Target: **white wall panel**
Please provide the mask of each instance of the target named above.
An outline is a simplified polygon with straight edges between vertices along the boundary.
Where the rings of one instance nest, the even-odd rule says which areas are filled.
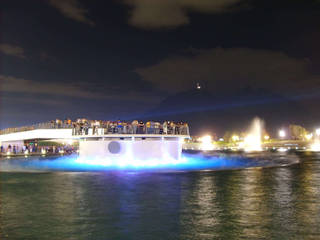
[[[168,158],[179,159],[181,154],[182,145],[178,138],[177,139],[165,140],[155,140],[151,139],[139,140],[117,140],[91,141],[80,141],[80,157],[93,157],[128,158],[133,157],[133,158],[142,160],[147,159],[166,159]],[[115,146],[110,151],[110,147],[111,145]],[[116,148],[118,143],[119,149]]]

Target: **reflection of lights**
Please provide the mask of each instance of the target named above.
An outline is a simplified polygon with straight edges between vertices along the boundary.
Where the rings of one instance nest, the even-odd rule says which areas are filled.
[[[279,137],[284,138],[286,136],[286,132],[283,130],[279,130]]]
[[[313,135],[311,132],[310,134],[306,134],[305,138],[309,141],[310,140],[312,139]]]
[[[282,147],[277,150],[277,151],[281,152],[285,152],[289,150],[286,148],[282,148]]]
[[[28,149],[27,151],[26,149],[24,152],[25,155],[28,155],[29,153]]]
[[[219,138],[219,141],[223,142],[225,140],[223,138]]]
[[[6,154],[6,155],[10,155],[11,153],[9,150]]]
[[[266,135],[264,137],[265,140],[269,140],[270,138],[270,136]]]
[[[175,165],[188,162],[185,158],[176,159],[172,158],[158,159],[152,159],[142,160],[130,158],[126,159],[110,158],[79,158],[74,161],[77,163],[91,165],[107,166],[120,167],[120,168],[127,167],[158,167],[170,165]]]
[[[42,148],[41,151],[41,152],[44,156],[46,153],[46,149]]]
[[[59,150],[59,153],[63,154],[64,152],[64,150]]]
[[[204,150],[212,150],[214,149],[214,145],[213,145],[211,136],[207,135],[208,136],[203,136],[201,139],[201,149]]]
[[[233,141],[236,142],[234,141],[239,141],[239,136],[235,135],[233,135],[232,138]]]

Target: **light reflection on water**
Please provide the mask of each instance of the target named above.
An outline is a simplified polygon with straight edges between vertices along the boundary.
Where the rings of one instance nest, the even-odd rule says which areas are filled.
[[[232,164],[227,166],[233,170],[224,171],[196,171],[203,168],[192,171],[124,171],[98,171],[74,172],[74,167],[68,172],[54,171],[30,173],[26,172],[0,172],[0,239],[157,239],[317,239],[320,235],[320,160],[318,156],[300,156],[300,163],[291,165],[293,161],[290,155],[286,160],[280,156],[252,156],[248,158],[232,156]],[[34,165],[27,165],[31,170],[41,162],[40,166],[52,167],[49,163],[58,161],[45,159]],[[219,157],[202,157],[203,161],[212,161],[218,159],[227,159],[226,155]],[[222,165],[212,165],[214,170],[220,170],[227,167]],[[268,165],[263,162],[267,159],[273,163]],[[271,168],[262,168],[257,166],[275,166]],[[241,167],[235,164],[242,163]],[[286,162],[287,166],[281,168]]]
[[[0,171],[82,171],[116,171],[120,170],[131,171],[178,171],[201,170],[214,170],[233,169],[255,167],[266,167],[295,164],[299,162],[299,159],[294,155],[283,157],[283,155],[272,155],[267,154],[251,155],[231,155],[221,154],[213,155],[191,154],[183,154],[180,160],[169,159],[157,160],[153,159],[141,161],[137,160],[117,159],[113,160],[107,159],[82,159],[77,156],[45,157],[46,156],[36,157],[32,156],[25,158],[24,157],[9,159],[2,159],[0,162]]]

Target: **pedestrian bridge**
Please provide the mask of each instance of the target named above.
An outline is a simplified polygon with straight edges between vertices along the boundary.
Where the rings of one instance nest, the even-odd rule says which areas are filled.
[[[0,142],[15,141],[21,141],[37,139],[71,139],[76,137],[77,136],[72,136],[72,129],[34,129],[36,130],[31,130],[6,134],[4,134],[0,135]]]
[[[54,139],[76,139],[99,138],[155,138],[159,137],[172,138],[176,137],[183,138],[189,138],[189,135],[161,134],[102,134],[103,131],[99,129],[98,134],[93,134],[90,130],[88,135],[74,135],[72,129],[36,129],[34,130],[30,130],[5,134],[0,134],[0,142],[17,141],[21,141],[39,139],[49,140]]]

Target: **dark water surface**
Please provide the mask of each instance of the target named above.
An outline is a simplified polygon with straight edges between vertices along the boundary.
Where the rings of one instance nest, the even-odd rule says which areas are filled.
[[[269,168],[246,168],[234,170],[208,171],[155,172],[133,171],[73,172],[0,172],[0,239],[30,239],[34,240],[57,239],[90,239],[94,240],[117,239],[259,239],[320,239],[320,156],[314,155],[305,155],[299,157],[301,163],[284,166],[280,165]]]

